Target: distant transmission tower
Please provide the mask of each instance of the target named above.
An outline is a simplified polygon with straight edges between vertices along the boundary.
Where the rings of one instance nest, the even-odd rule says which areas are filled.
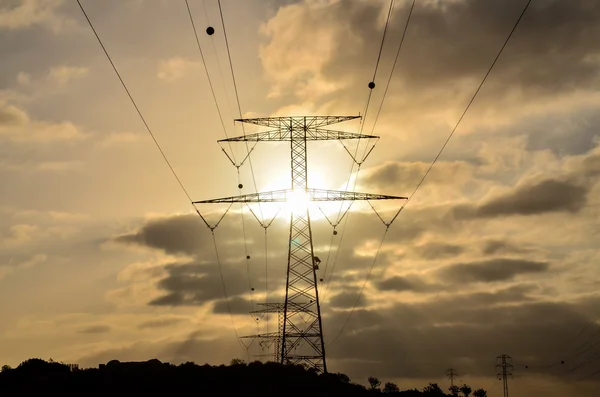
[[[502,380],[503,382],[504,397],[509,397],[508,390],[508,377],[512,375],[511,370],[513,369],[513,365],[509,362],[513,359],[510,356],[503,354],[496,358],[496,367],[499,371],[498,374],[499,380]]]
[[[454,386],[454,380],[457,376],[458,378],[458,373],[452,368],[451,368],[446,371],[446,374],[450,380],[451,384],[451,388],[455,387]]]
[[[360,118],[360,116],[296,116],[294,117],[276,117],[245,119],[235,120],[242,122],[270,128],[269,131],[220,140],[219,142],[290,142],[291,150],[291,188],[282,190],[249,194],[224,198],[194,202],[194,204],[207,203],[230,203],[305,202],[305,205],[296,205],[291,212],[288,259],[282,333],[280,363],[285,364],[305,364],[327,373],[323,338],[321,312],[317,287],[317,276],[316,272],[318,265],[313,249],[313,239],[308,202],[313,201],[404,200],[408,198],[373,194],[308,188],[307,157],[307,141],[314,141],[380,138],[376,136],[328,130],[322,127],[345,121]]]
[[[262,309],[250,312],[251,314],[259,316],[255,319],[259,320],[261,316],[268,315],[273,313],[277,314],[278,321],[277,326],[277,331],[273,332],[268,332],[260,334],[244,336],[240,337],[243,339],[250,339],[259,340],[259,346],[264,349],[270,350],[271,346],[273,346],[273,353],[258,356],[268,357],[271,356],[275,362],[279,360],[281,356],[281,344],[283,332],[284,317],[284,303],[257,303],[258,306],[262,306]]]

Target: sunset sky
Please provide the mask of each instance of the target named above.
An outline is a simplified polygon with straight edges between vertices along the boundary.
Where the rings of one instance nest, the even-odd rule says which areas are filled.
[[[501,396],[501,383],[495,378],[495,356],[508,353],[514,361],[511,397],[594,396],[600,386],[600,375],[577,381],[600,370],[600,345],[578,354],[600,340],[600,221],[600,2],[589,0],[533,0],[482,90],[422,186],[390,228],[358,306],[338,340],[334,341],[357,297],[386,228],[368,206],[353,206],[344,229],[332,239],[332,228],[314,207],[315,254],[325,263],[330,248],[327,279],[335,261],[330,284],[320,285],[328,369],[364,384],[369,375],[410,388],[437,382],[447,389],[446,369],[456,368],[461,382],[491,390],[489,397]],[[232,319],[239,335],[266,332],[266,321],[257,322],[247,313],[263,300],[283,300],[289,219],[280,215],[268,229],[268,298],[265,294],[264,230],[246,208],[233,207],[215,232],[233,316],[228,314],[210,231],[197,216],[142,123],[77,4],[66,0],[1,0],[0,17],[0,364],[16,365],[34,356],[95,367],[112,359],[221,364],[248,354],[237,344]],[[404,196],[410,195],[458,120],[525,5],[526,0],[417,0],[380,117],[374,123],[412,0],[396,0],[363,130],[382,137],[359,173],[339,141],[309,144],[309,186],[344,190],[349,178],[357,191]],[[388,0],[222,0],[223,14],[243,117],[360,114],[365,105],[389,6]],[[225,137],[198,50],[184,0],[81,1],[163,151],[194,201],[238,194],[238,174],[216,141]],[[201,45],[229,137],[242,134],[234,91],[217,1],[189,0]],[[258,190],[289,188],[289,147],[285,144],[259,143],[251,156]],[[244,193],[255,192],[247,162],[239,170]],[[377,207],[385,221],[392,218],[401,202]],[[213,222],[226,207],[198,206]],[[360,131],[359,121],[330,126],[348,132]],[[245,145],[231,146],[238,159],[246,155]],[[216,28],[213,37],[204,32],[208,25]],[[265,207],[266,214],[274,214],[278,207]],[[247,269],[245,244],[251,257]]]

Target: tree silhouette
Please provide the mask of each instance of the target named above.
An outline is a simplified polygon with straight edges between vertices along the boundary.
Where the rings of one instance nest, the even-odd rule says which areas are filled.
[[[458,386],[454,385],[449,388],[449,390],[451,395],[455,397],[457,397],[459,394],[460,390]]]
[[[231,366],[240,365],[246,365],[245,361],[241,359],[237,358],[235,358],[231,360],[230,364]]]
[[[390,382],[386,382],[383,389],[383,393],[398,393],[400,390],[398,386],[394,383]]]
[[[346,374],[340,373],[336,373],[335,375],[344,383],[350,383],[350,379]]]
[[[480,388],[480,389],[475,390],[473,394],[474,397],[487,397],[487,392],[483,389]]]
[[[368,381],[371,387],[371,390],[377,390],[381,384],[381,382],[378,378],[374,377],[370,377],[369,376]]]
[[[423,394],[427,396],[441,396],[439,397],[445,396],[445,394],[441,388],[439,387],[437,383],[428,383],[430,384],[423,389]]]
[[[471,387],[465,384],[463,384],[460,388],[460,390],[462,393],[464,397],[469,397],[472,391]]]
[[[156,359],[139,362],[123,362],[112,360],[95,368],[80,368],[76,365],[33,358],[23,362],[13,369],[6,365],[0,368],[0,396],[36,396],[40,395],[87,396],[125,395],[129,397],[146,397],[172,395],[215,395],[238,396],[259,395],[265,397],[299,397],[308,395],[325,396],[366,397],[383,392],[390,396],[415,397],[447,397],[436,383],[431,383],[422,390],[401,390],[393,382],[387,382],[381,391],[381,381],[373,376],[368,378],[370,387],[354,384],[346,374],[318,373],[301,365],[254,361],[249,363],[239,359],[231,360],[230,365],[198,365],[190,361],[177,365],[163,363]],[[488,397],[482,389],[476,391],[474,397]]]

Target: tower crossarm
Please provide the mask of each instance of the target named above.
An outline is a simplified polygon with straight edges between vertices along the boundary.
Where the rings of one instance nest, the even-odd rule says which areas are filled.
[[[292,134],[289,128],[283,128],[235,137],[220,140],[217,142],[269,142],[280,142],[285,141],[290,142],[292,139]],[[355,139],[378,139],[379,136],[331,130],[316,128],[307,128],[306,133],[306,141],[344,140]]]
[[[264,340],[268,340],[270,339],[275,340],[282,337],[280,333],[274,332],[270,332],[272,333],[267,333],[251,335],[241,336],[240,339],[254,339],[259,338]],[[312,332],[311,333],[303,332],[288,332],[287,335],[294,338],[309,337],[315,338],[320,336],[320,334]]]
[[[283,312],[284,308],[284,303],[257,303],[257,305],[263,308],[249,312],[252,314],[275,313]],[[290,302],[287,309],[296,312],[309,312],[299,304],[295,302]]]
[[[286,117],[269,117],[259,118],[237,119],[234,121],[268,127],[287,128],[287,129],[294,128],[302,128],[305,126],[313,128],[317,128],[359,118],[362,116],[288,116]]]
[[[368,200],[406,200],[408,197],[355,192],[349,191],[341,191],[321,189],[315,189],[307,188],[306,193],[308,201],[314,201],[318,202],[327,201],[345,201]],[[255,193],[215,199],[199,201],[195,201],[194,204],[215,203],[257,203],[280,202],[287,202],[294,198],[296,193],[293,189],[284,189],[273,191]]]

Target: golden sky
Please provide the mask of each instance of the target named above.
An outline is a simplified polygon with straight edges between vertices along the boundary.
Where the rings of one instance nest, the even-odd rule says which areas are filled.
[[[356,299],[386,226],[364,206],[353,207],[339,251],[334,243],[329,270],[337,256],[332,282],[323,293],[324,329],[330,371],[344,372],[363,384],[370,375],[408,387],[421,387],[431,380],[446,386],[445,369],[456,368],[462,382],[492,390],[490,397],[501,395],[494,373],[495,356],[511,354],[515,368],[511,396],[593,396],[599,377],[576,381],[598,370],[597,347],[576,355],[600,339],[599,308],[600,175],[599,118],[600,92],[600,3],[587,0],[534,0],[463,122],[420,189],[390,229],[360,303],[340,339],[331,344]],[[7,0],[0,2],[0,340],[0,364],[16,365],[27,358],[38,357],[95,366],[113,359],[219,363],[247,355],[237,344],[224,300],[210,232],[198,218],[153,143],[74,0]],[[396,1],[363,131],[382,138],[354,179],[358,191],[409,196],[457,121],[524,6],[525,0],[417,0],[404,45],[376,126],[374,120],[412,1]],[[357,115],[365,105],[389,3],[378,0],[223,0],[223,11],[243,117],[298,115]],[[84,1],[84,7],[164,152],[194,201],[238,194],[236,172],[216,141],[224,136],[183,0]],[[248,211],[243,211],[251,269],[247,276],[241,213],[236,206],[216,231],[234,322],[240,335],[265,331],[247,313],[257,301],[264,300],[264,231]],[[242,135],[239,117],[216,0],[190,1],[201,44],[229,136]],[[319,188],[344,189],[352,161],[338,142],[309,144],[309,184]],[[285,144],[259,144],[251,154],[258,190],[288,188],[289,161]],[[270,299],[282,299],[288,225],[279,217],[268,230]],[[316,255],[326,259],[332,234],[330,225],[321,217],[314,222]],[[254,192],[247,163],[239,169],[245,193]],[[356,133],[360,125],[354,121],[331,127]],[[381,207],[384,218],[393,216],[394,207]],[[209,24],[216,28],[214,37],[203,33]],[[247,148],[233,145],[238,158]]]

